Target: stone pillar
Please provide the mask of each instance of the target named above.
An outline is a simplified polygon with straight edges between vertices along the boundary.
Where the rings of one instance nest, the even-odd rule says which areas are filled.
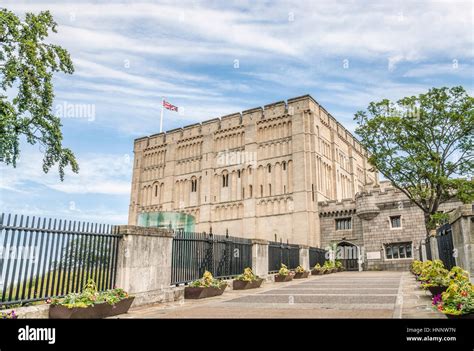
[[[134,306],[159,302],[170,301],[175,300],[170,286],[171,282],[172,242],[173,233],[169,230],[156,228],[150,228],[135,226],[123,225],[118,227],[118,234],[121,235],[118,251],[116,279],[116,285],[135,296]]]
[[[439,259],[439,254],[437,238],[434,236],[430,236],[429,238],[430,242],[431,254],[432,260]]]
[[[262,278],[266,278],[268,274],[269,269],[268,265],[269,255],[269,246],[268,241],[259,239],[252,239],[252,272]]]
[[[299,248],[299,265],[301,265],[304,269],[308,270],[312,267],[310,267],[309,254],[309,246],[304,245],[300,245]]]

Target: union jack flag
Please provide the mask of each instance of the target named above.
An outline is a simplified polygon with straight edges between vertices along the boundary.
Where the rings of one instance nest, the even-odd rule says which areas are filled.
[[[170,103],[164,100],[163,101],[163,107],[169,110],[173,111],[178,112],[178,107],[173,105]]]

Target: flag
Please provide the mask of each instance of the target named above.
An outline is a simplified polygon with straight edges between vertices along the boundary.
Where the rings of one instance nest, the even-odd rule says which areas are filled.
[[[173,111],[178,112],[178,107],[173,105],[170,103],[164,100],[163,101],[163,107],[169,110]]]

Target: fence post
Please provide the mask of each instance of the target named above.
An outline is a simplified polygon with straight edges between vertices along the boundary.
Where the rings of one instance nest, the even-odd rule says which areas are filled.
[[[259,239],[252,239],[252,271],[257,275],[262,278],[267,277],[269,269],[269,242],[265,240]]]
[[[134,306],[159,302],[172,301],[177,298],[170,292],[171,272],[173,231],[166,229],[150,228],[135,226],[123,225],[117,227],[117,232],[121,236],[118,249],[116,283],[118,287],[123,288],[131,294],[135,296]]]
[[[305,245],[299,245],[299,265],[301,265],[304,269],[308,270],[310,269],[309,250],[309,246]]]
[[[439,255],[438,244],[436,236],[429,236],[430,244],[432,260],[439,259],[440,256]]]

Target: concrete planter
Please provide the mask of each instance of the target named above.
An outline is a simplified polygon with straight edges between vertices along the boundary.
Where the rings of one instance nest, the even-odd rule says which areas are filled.
[[[222,295],[225,290],[227,286],[228,285],[225,285],[220,288],[210,287],[185,287],[185,290],[184,294],[185,299],[198,299],[217,296]]]
[[[311,275],[321,275],[324,273],[320,270],[314,270],[314,268],[311,272]]]
[[[307,271],[300,273],[296,272],[294,276],[294,279],[299,279],[308,278],[310,272],[308,271]]]
[[[127,313],[133,302],[134,297],[130,297],[117,302],[114,306],[107,303],[102,303],[83,308],[79,307],[68,308],[68,307],[60,305],[51,305],[49,309],[49,318],[54,319],[100,319],[125,313]]]
[[[259,288],[263,282],[263,279],[259,279],[261,278],[258,279],[253,281],[247,281],[233,280],[233,290],[243,290],[250,289]]]
[[[292,281],[293,279],[293,275],[289,274],[285,276],[284,276],[277,274],[274,277],[274,281],[277,282],[285,282]]]
[[[426,288],[429,290],[433,297],[446,291],[447,289],[447,287],[443,286],[433,286]]]

